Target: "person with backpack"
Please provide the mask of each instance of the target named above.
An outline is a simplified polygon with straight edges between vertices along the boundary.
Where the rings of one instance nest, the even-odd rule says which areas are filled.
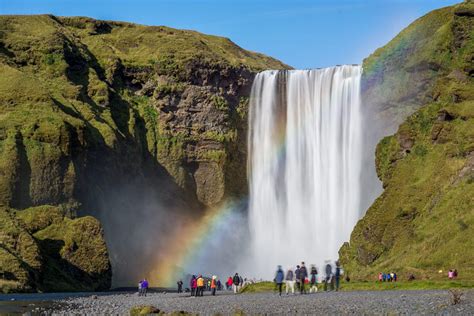
[[[311,277],[310,283],[311,285],[310,289],[310,293],[319,291],[318,290],[317,285],[317,270],[315,266],[313,265],[312,265],[310,273]]]
[[[233,281],[232,284],[233,290],[235,294],[239,291],[240,279],[239,275],[237,274],[239,273],[235,273],[235,274],[232,280]]]
[[[282,293],[282,286],[284,278],[284,273],[280,264],[277,268],[277,270],[275,278],[275,282],[277,286],[279,293],[280,297]]]
[[[291,268],[287,271],[287,272],[285,280],[286,290],[286,294],[288,295],[289,291],[290,289],[293,295],[295,291],[295,285],[294,274]]]
[[[308,273],[304,262],[302,262],[301,265],[299,273],[300,283],[300,294],[306,294],[305,283],[307,276],[308,278]]]
[[[233,280],[233,279],[230,275],[226,283],[227,290],[229,290],[232,288]]]

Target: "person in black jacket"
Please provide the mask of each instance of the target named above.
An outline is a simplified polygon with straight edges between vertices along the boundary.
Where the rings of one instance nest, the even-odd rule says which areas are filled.
[[[296,287],[297,291],[300,290],[300,267],[298,264],[296,267],[295,273]]]
[[[339,290],[340,278],[341,274],[341,270],[339,261],[336,261],[335,264],[336,265],[335,272],[335,288],[337,292]]]
[[[308,273],[304,262],[302,262],[301,265],[299,272],[300,282],[300,293],[302,294],[306,294],[305,283],[305,281],[308,275]]]
[[[239,277],[238,273],[236,273],[233,278],[233,287],[234,293],[237,293],[239,290],[240,281],[240,277]]]
[[[330,263],[327,263],[327,264],[325,268],[325,274],[326,272],[325,281],[326,281],[324,286],[324,290],[326,291],[328,290],[328,286],[331,281],[332,277],[332,268]]]

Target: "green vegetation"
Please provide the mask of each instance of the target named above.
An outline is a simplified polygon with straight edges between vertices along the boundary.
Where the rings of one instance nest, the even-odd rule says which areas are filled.
[[[153,306],[137,306],[133,307],[130,311],[130,316],[149,315],[157,315],[170,316],[189,315],[193,315],[193,314],[183,311],[178,311],[167,313],[164,312]]]
[[[2,292],[59,291],[91,291],[109,289],[111,280],[111,269],[100,223],[90,216],[73,219],[67,217],[64,208],[47,205],[20,210],[0,208],[0,229],[2,233],[0,237],[0,275],[2,279],[0,286]]]
[[[387,290],[414,290],[437,289],[444,289],[463,288],[470,289],[474,288],[474,281],[470,280],[423,280],[388,282],[369,281],[363,282],[352,282],[341,281],[340,286],[340,291],[349,291],[368,290],[372,291]],[[272,292],[277,291],[275,283],[267,281],[247,285],[242,289],[240,293],[253,293]],[[318,282],[318,290],[323,291],[323,284]],[[305,287],[309,290],[308,286]]]
[[[474,187],[473,183],[474,149],[474,94],[473,63],[465,63],[474,56],[474,21],[458,12],[465,10],[474,10],[474,4],[464,4],[435,11],[417,20],[386,46],[380,49],[365,61],[367,72],[364,79],[368,85],[365,97],[369,98],[381,92],[381,98],[374,100],[374,104],[384,104],[384,100],[390,100],[392,107],[418,109],[400,125],[396,134],[385,138],[378,144],[376,154],[376,165],[379,178],[383,181],[384,191],[354,228],[350,241],[340,249],[340,258],[346,271],[354,281],[371,279],[381,271],[396,271],[403,278],[413,273],[417,279],[430,280],[419,284],[430,287],[446,286],[440,279],[445,279],[445,274],[438,274],[438,270],[445,271],[456,268],[464,280],[460,286],[471,286],[470,280],[474,280],[473,253],[474,244],[474,207]]]

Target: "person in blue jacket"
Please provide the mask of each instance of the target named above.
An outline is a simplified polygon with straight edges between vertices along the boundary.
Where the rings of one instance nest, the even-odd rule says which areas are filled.
[[[284,279],[284,273],[280,264],[277,269],[276,275],[275,278],[275,283],[277,284],[279,292],[280,297],[282,293],[282,286]]]

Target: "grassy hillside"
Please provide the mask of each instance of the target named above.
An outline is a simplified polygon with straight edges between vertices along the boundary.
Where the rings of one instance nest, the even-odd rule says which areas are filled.
[[[76,216],[93,215],[100,220],[104,228],[115,273],[132,282],[143,275],[155,261],[160,248],[158,241],[151,252],[141,240],[161,240],[162,235],[172,234],[173,224],[157,229],[162,219],[192,214],[197,217],[205,206],[218,204],[225,197],[242,195],[246,192],[245,168],[246,110],[251,82],[256,71],[271,68],[288,68],[284,64],[266,56],[244,50],[225,38],[206,35],[197,32],[76,17],[37,16],[0,16],[0,206],[9,211],[12,222],[21,221],[28,208],[49,205],[63,209],[68,215],[59,226],[52,226],[36,233],[20,230],[37,255],[32,275],[23,258],[23,245],[4,246],[14,235],[0,234],[0,243],[5,251],[0,252],[0,277],[9,282],[17,282],[18,289],[47,291],[59,288],[50,283],[61,284],[60,289],[91,290],[110,286],[110,267],[104,270],[102,264],[95,264],[95,270],[88,266],[90,257],[102,258],[103,248],[94,243],[81,254],[71,258],[66,250],[74,239],[86,240],[77,224],[88,220]],[[95,279],[66,271],[67,266],[48,263],[65,256],[69,263],[108,281],[97,286]],[[66,245],[55,247],[45,246],[44,239],[63,240]],[[80,278],[84,281],[77,289],[72,284]],[[126,267],[131,257],[135,270]],[[18,257],[15,264],[9,262],[11,255]]]
[[[354,229],[350,241],[340,249],[340,259],[353,280],[373,280],[379,272],[397,271],[402,279],[413,273],[417,278],[430,279],[446,278],[448,269],[458,269],[461,278],[473,279],[474,215],[474,4],[471,2],[435,11],[420,19],[411,25],[386,46],[378,50],[364,62],[366,86],[370,86],[366,92],[370,96],[378,94],[372,105],[380,103],[382,108],[413,112],[399,127],[395,135],[384,138],[377,146],[376,155],[377,174],[383,183],[384,190]],[[393,100],[394,104],[386,104],[383,100]]]

